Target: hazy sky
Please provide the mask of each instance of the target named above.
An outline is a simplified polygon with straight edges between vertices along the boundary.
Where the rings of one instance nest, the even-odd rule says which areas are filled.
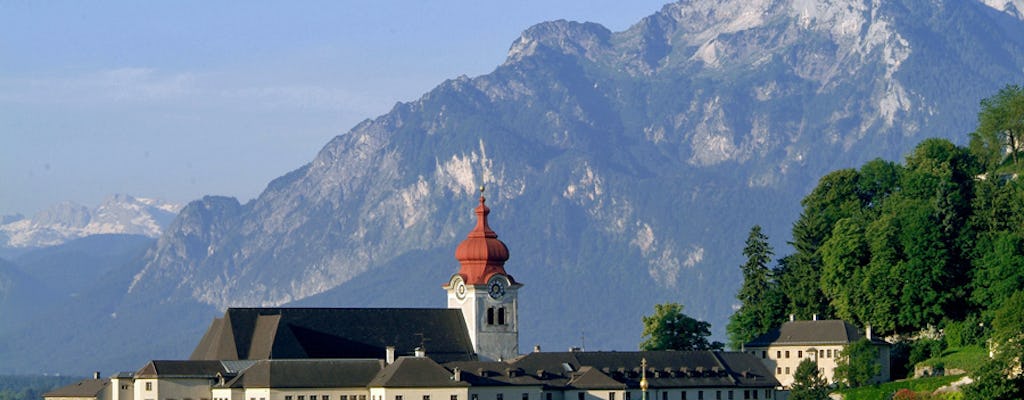
[[[276,1],[0,1],[0,215],[18,213],[29,215],[63,200],[93,207],[111,194],[120,193],[184,203],[207,194],[233,195],[244,202],[258,195],[269,181],[308,162],[333,136],[344,133],[361,120],[386,113],[396,102],[414,100],[447,78],[487,74],[504,61],[507,49],[523,30],[536,23],[556,19],[598,22],[617,32],[660,9],[661,1],[588,0],[584,1],[409,1]]]

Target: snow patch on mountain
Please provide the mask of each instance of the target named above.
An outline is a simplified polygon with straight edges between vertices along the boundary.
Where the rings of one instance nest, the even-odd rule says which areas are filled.
[[[97,234],[136,234],[156,238],[181,210],[181,205],[150,198],[141,198],[118,194],[110,197],[94,209],[70,202],[60,203],[38,213],[31,218],[4,218],[4,223],[0,225],[0,247],[22,248],[55,246],[74,239]]]
[[[981,0],[982,3],[994,9],[1008,14],[1020,19],[1024,20],[1024,0]]]

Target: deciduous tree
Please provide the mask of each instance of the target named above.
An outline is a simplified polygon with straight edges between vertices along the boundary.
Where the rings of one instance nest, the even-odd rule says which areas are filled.
[[[644,325],[643,334],[643,340],[640,344],[640,350],[646,351],[665,350],[704,350],[721,349],[724,345],[719,342],[709,343],[708,338],[711,334],[710,329],[710,323],[694,319],[683,313],[683,306],[677,303],[656,304],[654,315],[641,317]]]

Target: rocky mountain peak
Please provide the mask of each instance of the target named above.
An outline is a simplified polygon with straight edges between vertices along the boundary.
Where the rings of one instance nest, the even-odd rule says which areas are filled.
[[[180,210],[180,205],[149,198],[138,198],[128,195],[116,194],[109,197],[96,207],[91,209],[85,206],[71,202],[62,202],[37,213],[31,218],[10,219],[0,225],[0,247],[11,247],[16,248],[53,246],[78,238],[98,234],[134,234],[157,238]]]

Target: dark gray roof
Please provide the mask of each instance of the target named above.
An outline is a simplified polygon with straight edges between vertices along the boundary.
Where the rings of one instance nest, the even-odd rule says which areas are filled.
[[[638,388],[642,375],[640,366],[643,358],[647,360],[647,380],[651,388],[669,387],[775,387],[779,383],[759,360],[748,354],[739,352],[686,351],[653,351],[649,352],[591,352],[533,353],[522,356],[514,361],[512,365],[541,379],[548,386],[560,386],[583,389],[616,388]],[[540,378],[540,372],[544,374],[545,378]]]
[[[456,367],[460,370],[461,379],[473,386],[545,386],[545,382],[537,378],[536,371],[529,373],[506,362],[494,361],[487,362],[483,361],[462,361],[445,363],[444,367],[453,372]]]
[[[103,390],[109,383],[109,379],[87,379],[62,387],[58,388],[43,394],[43,397],[72,397],[97,398]]]
[[[426,346],[428,356],[440,362],[475,359],[474,350],[461,311],[456,309],[365,308],[229,308],[223,318],[216,318],[191,355],[191,360],[288,359],[329,358],[384,358],[386,346],[396,346],[396,355],[411,355],[417,347]]]
[[[364,387],[383,369],[383,361],[374,359],[305,359],[301,360],[264,360],[258,361],[224,386],[235,388],[337,388]]]
[[[802,320],[784,322],[781,327],[773,330],[754,339],[744,346],[748,347],[763,347],[771,345],[843,345],[860,340],[864,337],[853,325],[841,320]],[[873,342],[884,345],[884,341],[873,338]]]
[[[374,387],[465,387],[470,384],[462,380],[458,381],[453,379],[453,373],[444,367],[427,357],[401,357],[385,368],[370,382],[369,386]]]
[[[231,373],[220,361],[202,360],[152,360],[134,374],[136,378],[169,378],[173,377],[182,378],[214,378],[219,374],[223,375]]]

